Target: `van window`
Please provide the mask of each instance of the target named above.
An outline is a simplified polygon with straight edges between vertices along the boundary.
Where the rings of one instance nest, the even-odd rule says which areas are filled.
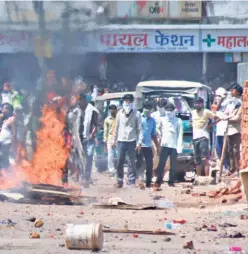
[[[168,100],[174,104],[176,108],[177,113],[186,114],[190,114],[190,108],[188,104],[184,98],[180,97],[170,97]]]

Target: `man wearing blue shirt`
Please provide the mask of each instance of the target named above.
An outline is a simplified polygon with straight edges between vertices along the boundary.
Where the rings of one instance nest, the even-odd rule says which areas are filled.
[[[145,159],[146,165],[146,187],[151,187],[151,186],[153,164],[153,162],[152,139],[158,149],[157,133],[156,132],[156,124],[155,120],[151,117],[152,105],[153,104],[147,101],[144,104],[143,112],[141,116],[142,132],[143,134],[142,145],[140,153],[138,153],[137,158],[137,168],[140,168],[144,156]]]

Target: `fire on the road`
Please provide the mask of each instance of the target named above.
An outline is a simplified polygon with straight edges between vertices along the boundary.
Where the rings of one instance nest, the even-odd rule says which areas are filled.
[[[64,121],[63,117],[58,116],[55,108],[52,108],[45,105],[42,110],[42,115],[40,119],[41,125],[42,125],[41,129],[37,131],[37,147],[33,159],[31,163],[27,161],[22,159],[17,165],[7,171],[3,171],[0,180],[0,189],[7,189],[15,187],[19,185],[23,181],[35,184],[43,183],[61,186],[62,184],[62,179],[63,169],[65,168],[67,157],[68,159],[68,153],[65,147],[65,142],[64,138],[62,134],[64,127]]]

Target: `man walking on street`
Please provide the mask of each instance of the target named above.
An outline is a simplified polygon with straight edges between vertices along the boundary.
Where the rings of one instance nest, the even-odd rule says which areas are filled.
[[[137,169],[141,169],[142,161],[143,161],[143,157],[145,158],[146,166],[146,187],[151,187],[153,164],[153,162],[152,140],[153,140],[158,150],[159,148],[156,131],[156,124],[155,120],[151,117],[152,104],[149,102],[145,102],[143,112],[141,116],[142,130],[143,135],[141,152],[137,154]],[[144,174],[143,170],[141,170],[141,174]]]
[[[164,174],[164,170],[168,157],[170,157],[170,170],[168,186],[174,187],[176,168],[177,158],[177,154],[182,153],[183,139],[183,129],[182,120],[176,117],[175,112],[175,105],[168,101],[165,107],[165,117],[162,118],[159,128],[162,134],[161,139],[161,148],[157,170],[157,174],[158,174],[156,182],[154,188],[155,191],[159,189],[163,181]]]
[[[207,109],[204,109],[204,100],[200,97],[199,97],[195,99],[195,103],[194,106],[195,108],[192,112],[192,119],[193,135],[194,157],[195,155],[196,172],[199,177],[201,174],[202,162],[205,170],[205,176],[209,176],[209,161],[208,163],[210,153],[209,150],[209,138],[210,140],[208,128],[209,126],[209,121],[214,119],[216,124],[219,120],[219,119],[214,113]]]
[[[123,108],[118,112],[116,122],[116,126],[114,132],[114,141],[113,146],[117,145],[118,154],[117,171],[117,188],[123,188],[124,168],[124,163],[126,155],[127,154],[129,158],[130,162],[129,183],[133,186],[135,186],[136,174],[136,165],[135,161],[136,157],[136,149],[138,153],[141,151],[142,137],[142,133],[141,120],[140,113],[133,109],[133,104],[134,98],[132,94],[126,94],[123,98]]]
[[[108,155],[108,170],[111,176],[114,176],[116,172],[115,165],[116,149],[115,147],[112,147],[113,135],[113,130],[115,125],[117,110],[117,106],[112,104],[112,105],[109,106],[110,116],[107,117],[104,122],[104,136],[103,138],[105,151],[107,151]]]

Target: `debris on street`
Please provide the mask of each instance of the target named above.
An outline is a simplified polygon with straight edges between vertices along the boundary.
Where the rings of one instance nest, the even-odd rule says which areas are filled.
[[[44,223],[42,219],[36,219],[34,223],[34,226],[38,228],[42,227],[44,224]]]
[[[81,190],[76,188],[66,188],[59,186],[44,184],[30,184],[24,181],[22,187],[11,189],[5,192],[0,193],[0,198],[2,197],[9,202],[20,203],[36,203],[39,201],[40,204],[48,204],[69,205],[81,205],[85,202],[87,203],[91,202],[92,203],[96,202],[96,198],[91,196],[82,195]]]
[[[235,232],[237,233],[227,234],[221,235],[218,237],[223,238],[245,238],[245,237],[242,233],[238,232]]]
[[[7,228],[11,228],[15,227],[16,223],[14,222],[10,219],[8,219],[0,221],[0,229]]]
[[[242,220],[248,220],[248,215],[241,215],[240,218]]]
[[[40,234],[36,232],[34,232],[30,234],[30,238],[35,239],[39,239],[40,238]]]
[[[175,233],[162,230],[158,229],[159,230],[144,230],[128,229],[115,229],[109,228],[111,229],[105,229],[104,227],[103,232],[108,233],[120,233],[133,234],[137,234],[154,235],[175,235]]]
[[[139,205],[134,205],[125,203],[124,201],[119,198],[110,198],[107,203],[95,204],[92,205],[92,207],[102,209],[112,209],[129,210],[151,210],[162,209],[162,208],[152,205],[141,204]]]
[[[184,249],[194,249],[193,241],[187,241],[189,242],[185,242],[183,246]]]

